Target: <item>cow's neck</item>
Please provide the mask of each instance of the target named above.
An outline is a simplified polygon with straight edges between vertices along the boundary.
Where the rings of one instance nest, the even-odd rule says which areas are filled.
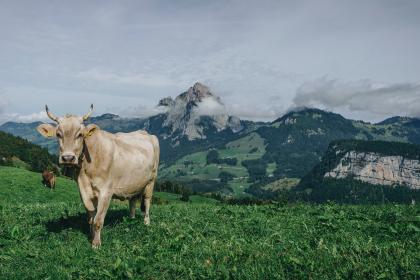
[[[107,148],[106,141],[107,141],[106,137],[102,137],[102,131],[97,131],[92,135],[86,138],[85,137],[83,151],[81,161],[81,172],[85,172],[88,175],[95,170],[107,168],[103,165],[106,165],[108,161],[104,160],[104,156],[110,154],[110,151],[107,151],[106,146]]]

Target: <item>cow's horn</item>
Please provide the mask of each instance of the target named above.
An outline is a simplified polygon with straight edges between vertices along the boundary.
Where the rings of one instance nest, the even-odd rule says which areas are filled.
[[[93,104],[91,104],[90,109],[90,111],[86,114],[83,116],[83,121],[86,121],[90,116],[93,112]]]
[[[58,117],[57,117],[49,111],[49,109],[47,105],[45,105],[45,109],[48,117],[52,120],[58,123]]]

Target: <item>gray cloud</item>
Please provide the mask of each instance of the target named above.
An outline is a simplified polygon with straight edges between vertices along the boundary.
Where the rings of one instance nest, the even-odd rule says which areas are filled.
[[[402,3],[389,0],[356,1],[348,0],[293,1],[265,0],[214,0],[192,1],[188,0],[92,1],[62,1],[53,5],[48,1],[2,1],[0,12],[0,62],[0,86],[10,98],[13,105],[4,109],[7,114],[29,115],[40,110],[46,102],[59,114],[84,112],[85,104],[95,103],[98,112],[106,112],[106,108],[152,108],[160,98],[180,93],[197,81],[207,84],[222,98],[228,109],[243,117],[270,119],[276,117],[292,105],[295,92],[299,86],[322,75],[333,76],[343,81],[361,80],[367,77],[373,81],[417,83],[420,70],[420,34],[419,1],[406,1]]]
[[[299,87],[293,100],[294,106],[301,107],[301,106],[318,107],[340,112],[351,113],[356,116],[361,114],[371,119],[380,119],[387,116],[398,115],[416,117],[420,117],[420,83],[402,83],[390,84],[376,83],[370,80],[362,80],[349,82],[345,82],[335,79],[330,79],[325,77],[309,82],[305,83]]]
[[[166,112],[166,108],[156,106],[136,105],[138,106],[133,106],[121,108],[117,108],[113,107],[107,109],[114,113],[115,113],[122,117],[132,118],[133,117],[139,118],[143,118],[155,115]]]
[[[5,112],[7,108],[10,103],[10,102],[6,95],[0,93],[0,124],[8,120],[9,118],[5,113]]]
[[[0,114],[3,114],[4,111],[8,105],[10,103],[8,99],[4,94],[0,94]]]

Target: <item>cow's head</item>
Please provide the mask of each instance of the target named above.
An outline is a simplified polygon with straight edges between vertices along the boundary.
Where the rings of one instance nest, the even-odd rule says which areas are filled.
[[[45,137],[50,138],[55,137],[58,139],[59,147],[59,163],[69,165],[77,165],[80,157],[83,151],[84,141],[85,138],[92,135],[98,128],[96,125],[92,124],[85,126],[83,121],[87,120],[93,111],[93,104],[92,104],[88,113],[82,117],[70,115],[66,115],[65,117],[57,117],[50,112],[47,105],[45,106],[48,117],[52,120],[57,123],[57,127],[50,124],[42,124],[37,127],[38,132]]]

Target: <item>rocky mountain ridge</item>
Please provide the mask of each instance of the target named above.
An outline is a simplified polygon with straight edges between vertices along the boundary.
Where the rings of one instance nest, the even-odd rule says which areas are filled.
[[[293,190],[296,196],[305,201],[321,202],[334,201],[346,203],[382,203],[386,202],[413,203],[420,201],[420,145],[400,142],[356,140],[341,140],[333,141],[329,146],[322,159],[310,172],[305,175]]]
[[[405,185],[414,189],[420,189],[420,160],[408,159],[402,156],[385,156],[377,153],[350,151],[345,153],[336,167],[325,173],[324,177],[342,179],[351,177],[351,178],[376,185]]]

